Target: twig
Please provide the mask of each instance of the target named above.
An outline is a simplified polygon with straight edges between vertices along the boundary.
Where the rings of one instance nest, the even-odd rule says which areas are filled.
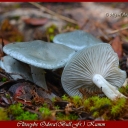
[[[69,18],[56,13],[53,11],[52,11],[49,9],[37,3],[33,2],[28,2],[31,4],[39,8],[40,10],[45,11],[48,13],[57,17],[68,22],[70,22],[76,24],[78,23],[74,20]]]
[[[108,34],[113,34],[121,31],[124,30],[128,29],[128,25],[127,27],[122,28],[108,32]]]
[[[5,55],[3,51],[4,44],[3,37],[0,37],[2,40],[0,45],[0,49],[1,53],[0,57],[3,57]]]

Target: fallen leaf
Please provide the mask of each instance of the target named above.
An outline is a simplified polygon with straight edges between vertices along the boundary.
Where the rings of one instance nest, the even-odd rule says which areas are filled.
[[[118,36],[116,37],[111,41],[111,45],[113,49],[118,55],[119,59],[121,59],[123,55],[122,43],[119,37]]]
[[[48,19],[44,18],[39,18],[41,19],[37,18],[39,19],[33,18],[27,18],[29,19],[24,19],[24,22],[27,24],[35,26],[43,25],[47,23]]]

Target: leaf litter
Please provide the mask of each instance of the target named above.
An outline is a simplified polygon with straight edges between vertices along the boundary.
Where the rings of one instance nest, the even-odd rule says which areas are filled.
[[[68,4],[56,3],[37,3],[42,6],[38,7],[29,3],[25,3],[21,2],[21,3],[11,5],[11,9],[9,8],[10,4],[3,3],[2,6],[7,8],[1,8],[0,12],[2,16],[0,26],[0,43],[4,42],[4,45],[13,42],[27,41],[40,39],[48,42],[50,41],[52,42],[55,35],[61,33],[73,31],[79,29],[83,30],[92,34],[103,41],[103,42],[110,43],[115,52],[117,53],[120,60],[120,68],[126,71],[128,76],[128,37],[128,31],[127,27],[128,17],[120,17],[116,18],[110,17],[106,17],[105,13],[109,12],[118,13],[122,12],[122,8],[118,8],[118,4],[114,6],[108,3],[107,7],[101,3],[96,4],[92,2],[90,3]],[[62,87],[61,82],[61,74],[64,68],[54,71],[46,70],[46,82],[48,86],[49,91],[44,90],[33,83],[29,81],[23,79],[15,80],[12,79],[10,74],[7,73],[1,69],[0,72],[0,115],[4,115],[2,120],[67,120],[128,120],[128,100],[121,99],[114,103],[109,100],[105,97],[91,96],[87,94],[83,94],[85,99],[81,99],[78,97],[69,97],[65,92]],[[69,22],[65,21],[65,18],[59,18],[58,13],[62,16],[69,17],[72,21],[76,21],[76,24]],[[128,86],[120,88],[120,91],[128,97]],[[47,8],[54,11],[54,16],[47,12]],[[104,8],[105,6],[105,11],[99,15],[97,15],[100,9]],[[51,93],[53,93],[57,96],[53,98],[48,98]],[[4,56],[2,49],[2,44],[0,53],[1,57]],[[42,11],[41,7],[46,5],[46,10]],[[101,101],[106,101],[105,103],[101,103]],[[94,7],[96,10],[94,13]],[[17,113],[15,110],[17,107]],[[24,9],[24,13],[22,12]]]

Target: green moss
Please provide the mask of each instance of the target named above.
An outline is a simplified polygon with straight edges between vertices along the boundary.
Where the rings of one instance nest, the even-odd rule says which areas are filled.
[[[62,98],[63,101],[69,101],[70,99],[67,95],[63,95]]]
[[[111,112],[112,117],[116,117],[116,116],[121,114],[123,111],[126,101],[126,99],[125,98],[121,98],[119,99],[114,103],[113,104],[111,108],[110,114]]]
[[[63,114],[65,113],[58,112],[56,116],[56,119],[59,120],[66,120],[64,121],[73,120],[77,120],[78,118],[78,116],[76,114],[72,113],[68,115]]]
[[[0,121],[3,120],[9,120],[7,113],[5,110],[6,109],[0,108]]]
[[[16,121],[17,120],[38,120],[38,115],[34,113],[35,114],[28,112],[30,111],[27,111],[23,110],[23,105],[21,103],[17,103],[17,104],[10,105],[7,109],[8,116],[9,115],[10,115],[14,117]]]
[[[56,98],[54,97],[50,100],[53,102],[57,101],[56,100]]]
[[[68,101],[68,102],[73,104],[73,107],[77,109],[77,108],[81,107],[80,112],[92,113],[92,116],[95,118],[102,116],[105,120],[112,120],[122,116],[127,112],[128,112],[127,106],[128,100],[124,98],[117,99],[116,101],[112,101],[106,97],[92,96],[94,97],[85,98],[81,98],[78,96],[68,97],[70,96],[65,95],[63,96],[62,97],[62,101]],[[74,111],[73,112],[65,113],[63,110],[65,109],[62,109],[62,112],[58,112],[54,114],[55,111],[60,109],[60,107],[58,106],[54,106],[53,105],[52,110],[47,103],[44,103],[42,107],[39,108],[39,111],[41,115],[39,118],[38,115],[34,113],[34,114],[24,110],[24,106],[20,103],[17,103],[17,104],[10,105],[9,107],[4,109],[0,109],[0,120],[7,120],[10,118],[8,117],[13,117],[14,120],[36,120],[41,119],[45,120],[48,119],[52,119],[53,116],[55,116],[56,120],[77,120],[78,118],[78,113]],[[56,101],[55,97],[52,102],[54,103]]]
[[[18,120],[38,120],[38,115],[36,114],[31,113],[27,111],[24,112],[17,116],[16,117],[15,119]]]
[[[5,93],[6,98],[8,98],[9,100],[10,96],[8,93],[7,93]]]
[[[99,98],[95,103],[94,101],[94,106],[97,108],[99,108],[107,104],[108,105],[112,105],[112,102],[107,98]]]
[[[119,91],[125,95],[128,96],[128,85],[125,87],[123,87],[119,88]]]
[[[53,41],[54,36],[57,34],[58,34],[58,30],[57,26],[53,24],[54,25],[52,25],[48,27],[47,26],[46,33],[47,37],[49,37],[49,41]]]
[[[104,115],[104,118],[107,119],[113,119],[117,116],[120,116],[124,111],[123,112],[126,103],[126,99],[124,98],[117,99],[116,101],[112,101],[109,99],[105,97],[101,98],[97,96],[95,96],[84,100],[83,104],[84,106],[84,110],[85,108],[86,112],[89,112],[94,111],[93,115],[95,118],[99,116],[100,114],[100,116],[105,113],[107,112],[108,113]],[[107,105],[107,107],[105,108],[102,107],[104,106]]]
[[[99,117],[99,115],[100,117],[99,112],[94,112],[93,115],[94,118]]]
[[[67,24],[63,27],[64,29],[69,28],[73,28],[78,30],[79,29],[80,29],[79,25],[74,24],[70,23]]]
[[[53,39],[55,35],[53,34],[52,33],[49,37],[51,42],[52,40],[53,42]]]
[[[77,107],[82,106],[83,102],[82,104],[82,99],[78,96],[73,96],[71,101],[72,101],[75,106]]]
[[[47,29],[47,30],[49,34],[54,33],[54,29],[56,29],[52,27],[54,26],[52,26]]]
[[[53,107],[56,109],[54,110],[59,110],[61,108],[58,106]]]
[[[14,116],[17,116],[24,112],[23,108],[22,110],[23,105],[21,103],[17,103],[17,104],[10,105],[8,109],[7,110],[8,113]]]
[[[7,80],[7,78],[3,77],[1,80],[1,82],[6,82]]]
[[[43,113],[42,114],[42,118],[44,119],[48,119],[51,115],[52,114],[51,111],[45,103],[43,106],[39,108],[39,112]]]
[[[95,96],[88,98],[84,100],[83,104],[85,108],[86,111],[87,109],[87,112],[94,111],[92,110],[97,109],[105,105],[111,105],[112,102],[107,98],[105,97],[101,98],[98,96]]]
[[[90,112],[91,111],[89,110],[93,108],[90,108],[91,104],[90,100],[86,100],[83,102],[84,108],[86,111],[86,112]]]

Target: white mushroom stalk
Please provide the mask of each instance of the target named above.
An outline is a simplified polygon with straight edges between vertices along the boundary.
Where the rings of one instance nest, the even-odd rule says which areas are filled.
[[[125,97],[126,99],[126,96],[125,96],[119,92],[117,88],[113,86],[104,79],[101,75],[97,74],[96,73],[93,77],[93,79],[92,79],[95,85],[100,89],[102,90],[100,91],[104,91],[103,92],[109,99],[114,100],[117,98]]]
[[[115,99],[122,97],[126,97],[118,91],[118,87],[119,89],[123,84],[126,78],[126,72],[121,70],[118,68],[119,62],[117,54],[114,52],[111,46],[111,45],[104,43],[100,44],[97,44],[97,45],[82,49],[82,50],[76,53],[66,65],[63,71],[61,81],[62,81],[62,85],[65,91],[71,96],[78,95],[81,97],[83,96],[79,90],[80,88],[84,89],[88,92],[92,94],[94,93],[98,93],[103,92],[106,96],[112,100],[117,100]]]
[[[39,86],[45,89],[46,90],[48,90],[45,79],[45,72],[42,68],[38,68],[34,66],[30,66],[31,68],[31,72],[34,83]]]

